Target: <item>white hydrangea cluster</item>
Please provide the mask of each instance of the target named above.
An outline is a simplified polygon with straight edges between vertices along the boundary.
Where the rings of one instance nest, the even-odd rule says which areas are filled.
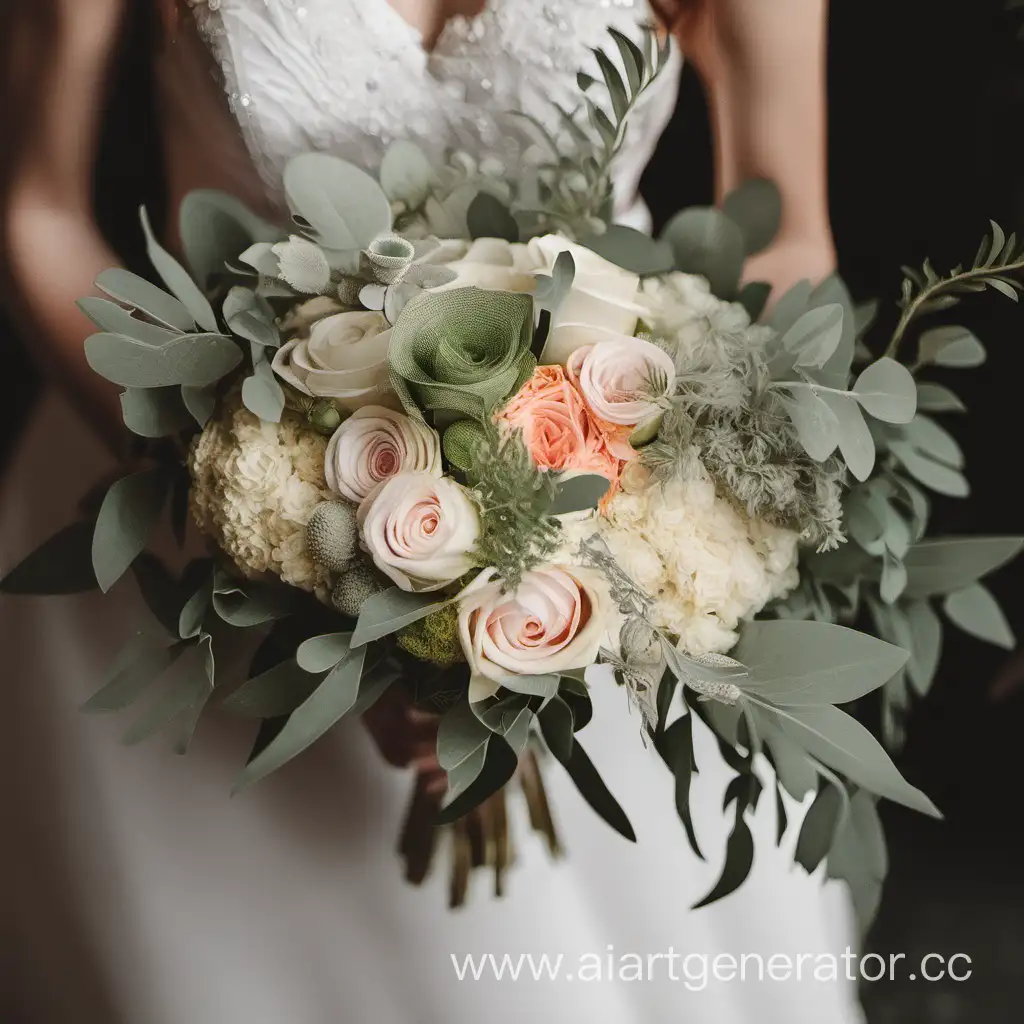
[[[331,498],[324,477],[324,456],[327,440],[304,425],[299,418],[286,413],[280,424],[266,423],[246,410],[237,396],[224,402],[216,418],[211,420],[193,444],[188,465],[192,476],[191,509],[200,529],[215,540],[249,579],[270,571],[289,584],[325,597],[329,586],[328,573],[314,564],[306,544],[306,524],[317,503]]]
[[[563,524],[573,547],[596,528],[620,566],[654,600],[652,623],[679,637],[681,648],[691,654],[725,653],[736,644],[738,624],[760,611],[769,601],[787,594],[799,583],[797,533],[751,519],[718,494],[712,481],[695,459],[692,473],[685,479],[676,479],[664,484],[655,483],[643,468],[634,463],[625,475],[622,489],[611,501],[604,517]]]

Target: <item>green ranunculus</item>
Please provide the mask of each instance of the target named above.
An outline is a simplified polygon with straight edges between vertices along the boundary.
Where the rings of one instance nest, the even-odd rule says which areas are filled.
[[[537,361],[530,351],[533,325],[533,300],[529,295],[485,291],[473,287],[420,295],[407,305],[393,328],[388,357],[393,388],[410,414],[421,415],[421,410],[446,410],[481,420],[518,390],[532,373]]]

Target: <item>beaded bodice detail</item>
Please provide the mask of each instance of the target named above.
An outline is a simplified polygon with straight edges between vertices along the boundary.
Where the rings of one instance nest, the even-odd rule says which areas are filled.
[[[556,134],[562,129],[554,102],[573,108],[581,99],[575,76],[580,69],[598,74],[591,47],[608,45],[610,25],[635,39],[648,14],[644,0],[492,0],[478,17],[449,20],[434,48],[428,53],[418,32],[385,0],[189,0],[200,30],[221,67],[231,103],[260,174],[273,189],[279,184],[283,167],[291,157],[308,149],[332,153],[368,169],[375,169],[387,145],[397,138],[411,139],[438,163],[455,150],[499,173],[527,157],[535,139],[514,112],[535,118]],[[615,168],[616,190],[623,212],[632,204],[640,176],[673,109],[679,58],[648,91],[634,115],[620,166]]]

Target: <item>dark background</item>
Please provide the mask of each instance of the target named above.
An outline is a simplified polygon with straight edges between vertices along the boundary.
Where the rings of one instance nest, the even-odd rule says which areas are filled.
[[[1024,230],[1024,46],[1015,36],[1021,19],[1005,12],[1003,0],[833,0],[830,65],[831,205],[842,274],[857,299],[880,298],[884,312],[873,337],[884,340],[895,319],[901,264],[919,265],[928,256],[940,271],[971,260],[991,217],[1009,230]],[[939,824],[883,804],[893,861],[881,912],[868,944],[882,953],[904,952],[910,962],[928,952],[969,954],[975,974],[967,983],[880,982],[863,990],[871,1024],[1002,1024],[1020,1017],[1020,966],[1024,958],[1024,838],[1020,829],[1024,687],[999,703],[989,697],[990,682],[1006,656],[949,628],[943,668],[928,701],[915,710],[900,767],[942,807],[947,820]],[[1020,477],[1024,311],[993,293],[971,298],[953,314],[987,342],[991,359],[982,369],[960,372],[950,379],[971,412],[950,424],[965,448],[974,491],[971,502],[938,502],[934,530],[944,533],[1017,533],[1024,528]],[[103,228],[131,265],[139,266],[140,246],[134,211],[145,201],[160,214],[162,202],[158,134],[148,70],[146,17],[140,13],[126,30],[119,72],[112,83],[110,109],[96,190]],[[659,223],[682,205],[711,201],[709,129],[698,84],[688,72],[675,118],[645,179],[645,193]],[[0,460],[11,451],[38,388],[7,386],[0,408]],[[1024,634],[1024,562],[1001,573],[992,583],[1018,633]],[[0,322],[5,382],[34,380],[9,327]]]

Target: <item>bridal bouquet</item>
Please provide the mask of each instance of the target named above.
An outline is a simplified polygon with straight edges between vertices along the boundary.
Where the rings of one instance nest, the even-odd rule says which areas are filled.
[[[768,289],[739,285],[744,258],[769,242],[779,203],[770,184],[755,181],[728,198],[723,210],[684,210],[657,241],[608,222],[610,160],[622,144],[628,114],[665,59],[651,37],[646,51],[615,35],[615,51],[598,56],[604,82],[580,75],[581,112],[562,111],[577,150],[571,159],[540,126],[525,125],[551,153],[513,183],[496,181],[464,158],[437,169],[406,142],[390,148],[376,177],[325,154],[298,156],[283,177],[294,224],[282,231],[218,192],[192,194],[180,214],[185,266],[159,245],[144,216],[150,256],[165,288],[118,269],[105,272],[81,307],[100,329],[85,345],[90,366],[121,387],[124,418],[149,462],[112,485],[87,518],[64,531],[6,577],[4,589],[22,594],[112,587],[130,567],[168,637],[138,636],[86,709],[116,712],[153,695],[126,735],[130,742],[173,727],[181,751],[211,704],[260,722],[239,787],[277,771],[345,716],[363,713],[391,686],[439,717],[437,755],[449,785],[436,823],[454,826],[457,870],[451,900],[462,901],[469,867],[487,863],[499,879],[511,855],[501,794],[513,782],[525,789],[532,823],[559,847],[538,766],[546,758],[562,764],[597,813],[632,840],[628,816],[597,773],[583,742],[593,688],[622,687],[637,729],[676,777],[675,806],[695,853],[702,855],[689,804],[695,716],[712,730],[733,773],[725,804],[734,821],[724,871],[706,903],[736,890],[755,855],[747,818],[765,787],[815,801],[801,826],[796,859],[850,881],[862,917],[871,917],[885,867],[875,802],[881,796],[934,815],[933,803],[903,778],[882,745],[843,706],[882,692],[886,740],[896,745],[911,690],[923,695],[936,669],[942,630],[934,599],[960,628],[1008,646],[1013,636],[980,579],[1019,551],[1020,539],[927,540],[928,492],[966,494],[959,447],[932,415],[961,409],[951,390],[921,378],[931,366],[976,366],[985,356],[979,341],[959,326],[926,329],[909,364],[898,358],[918,319],[986,286],[1015,295],[1022,254],[996,227],[971,269],[908,275],[899,326],[882,356],[862,342],[869,321],[837,279],[793,289],[758,323]],[[191,517],[211,547],[175,575],[145,549],[166,507],[179,537]],[[410,877],[422,877],[435,834],[403,841]],[[241,680],[223,671],[246,649]]]

